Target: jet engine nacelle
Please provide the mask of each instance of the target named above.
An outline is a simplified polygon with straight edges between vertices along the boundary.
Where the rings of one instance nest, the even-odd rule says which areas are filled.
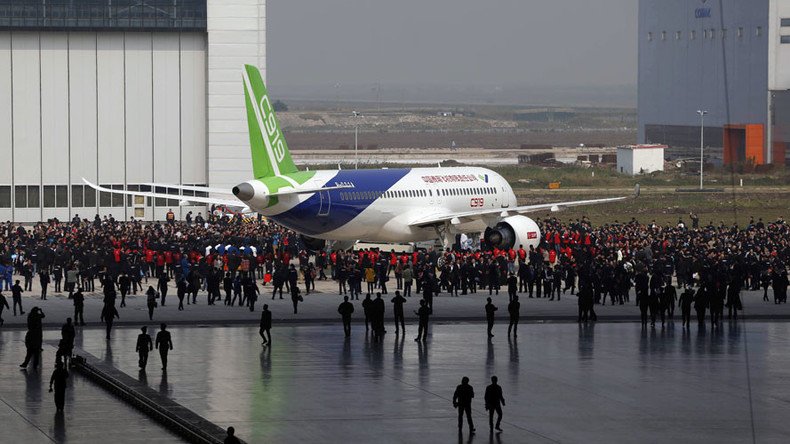
[[[313,238],[305,235],[300,235],[301,240],[307,250],[317,252],[324,250],[327,244],[326,240],[322,239]]]
[[[266,186],[261,182],[257,180],[247,181],[232,188],[232,193],[249,207],[253,209],[266,209],[270,204],[270,194]]]
[[[537,248],[541,239],[540,229],[535,221],[525,216],[517,215],[505,218],[494,226],[486,229],[484,236],[485,241],[489,246],[501,249],[506,249],[517,248],[521,244],[526,250],[531,246]]]

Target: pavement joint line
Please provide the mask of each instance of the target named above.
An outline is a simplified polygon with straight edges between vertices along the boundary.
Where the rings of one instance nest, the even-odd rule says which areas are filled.
[[[58,442],[54,439],[37,425],[24,415],[20,412],[13,406],[7,402],[4,398],[0,397],[0,401],[7,406],[14,412],[18,415],[26,422],[32,426],[53,442]]]
[[[74,367],[87,379],[104,388],[114,395],[151,418],[165,427],[172,430],[188,442],[203,444],[220,444],[224,438],[225,430],[214,423],[201,416],[172,399],[158,393],[145,384],[135,380],[129,375],[113,366],[103,362],[95,356],[79,348],[75,348]],[[121,379],[128,379],[130,383],[125,382]]]

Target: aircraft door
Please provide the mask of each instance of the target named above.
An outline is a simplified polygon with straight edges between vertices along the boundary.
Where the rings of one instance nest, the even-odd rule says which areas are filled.
[[[329,215],[331,206],[331,196],[329,191],[318,191],[320,203],[318,215],[324,217]]]

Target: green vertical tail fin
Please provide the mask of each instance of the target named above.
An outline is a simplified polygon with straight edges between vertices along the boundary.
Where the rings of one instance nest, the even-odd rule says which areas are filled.
[[[277,122],[272,104],[258,68],[251,65],[245,65],[243,76],[245,92],[245,97],[254,176],[260,178],[292,173],[298,171],[292,159],[282,132]]]

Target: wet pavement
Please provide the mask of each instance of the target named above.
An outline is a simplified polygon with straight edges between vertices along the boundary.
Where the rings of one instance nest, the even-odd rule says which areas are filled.
[[[134,347],[138,329],[118,328],[108,343],[101,329],[87,329],[78,337],[77,345],[221,426],[234,425],[239,436],[249,442],[360,442],[401,443],[424,442],[701,442],[740,443],[755,440],[760,443],[785,442],[790,433],[790,355],[788,351],[790,322],[726,323],[720,328],[684,331],[679,325],[644,329],[634,323],[608,323],[584,326],[569,323],[521,325],[518,340],[508,340],[502,325],[489,343],[483,323],[435,324],[425,346],[414,342],[415,327],[408,324],[405,339],[396,337],[391,325],[383,343],[372,342],[356,324],[350,340],[344,341],[340,325],[279,325],[273,329],[274,346],[263,348],[255,327],[172,327],[174,346],[167,375],[162,375],[158,353],[152,353],[146,375],[139,375]],[[462,376],[469,376],[477,394],[472,407],[478,432],[474,437],[458,433],[451,397]],[[504,408],[503,434],[489,436],[482,397],[491,375],[498,375],[507,404]],[[23,400],[17,408],[41,416],[39,403],[28,405]],[[72,398],[80,401],[89,389],[77,383]],[[6,333],[2,335],[4,349],[10,344]],[[24,393],[24,376],[16,384]],[[67,415],[66,430],[72,428]]]
[[[117,398],[71,371],[66,391],[66,401],[64,414],[56,415],[53,394],[48,392],[49,382],[54,366],[55,349],[47,342],[56,339],[55,332],[45,332],[45,342],[42,357],[43,369],[22,371],[19,366],[25,357],[24,331],[0,331],[0,425],[0,443],[40,443],[168,443],[181,442],[179,438],[161,427]]]

